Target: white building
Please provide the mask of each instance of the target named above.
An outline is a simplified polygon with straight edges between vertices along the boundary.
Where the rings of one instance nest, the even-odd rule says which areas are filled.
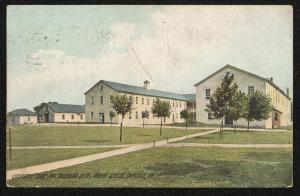
[[[196,118],[197,122],[209,124],[219,124],[221,120],[217,119],[213,119],[211,115],[203,110],[209,102],[210,97],[217,87],[221,84],[221,80],[223,79],[227,72],[234,74],[234,82],[237,82],[241,91],[246,93],[257,90],[262,92],[262,93],[271,97],[274,108],[273,112],[271,114],[269,119],[261,121],[256,121],[250,122],[250,126],[252,127],[273,128],[289,126],[292,124],[292,102],[289,96],[288,88],[286,93],[282,90],[274,83],[273,78],[264,78],[254,74],[235,67],[230,65],[227,65],[222,68],[207,77],[194,85],[196,88]],[[243,126],[247,126],[247,121],[243,119],[238,120],[238,125]],[[233,124],[232,119],[225,117],[225,124]]]
[[[8,114],[7,124],[33,124],[37,123],[37,114],[27,109],[16,109]]]
[[[39,114],[39,122],[52,123],[83,123],[86,121],[85,118],[85,106],[83,105],[63,104],[53,103],[47,103],[44,107],[40,109]]]
[[[194,106],[195,94],[179,94],[163,91],[153,89],[149,89],[149,82],[145,80],[143,88],[136,86],[113,82],[109,81],[101,80],[97,83],[85,93],[85,105],[86,121],[89,123],[110,123],[110,119],[109,112],[113,110],[111,100],[112,96],[119,94],[125,94],[128,96],[132,96],[134,100],[133,109],[131,113],[126,115],[123,123],[127,126],[138,126],[142,124],[144,120],[145,124],[159,124],[160,120],[151,113],[151,109],[154,102],[157,98],[161,100],[169,102],[171,106],[171,114],[169,118],[164,118],[163,123],[169,124],[170,123],[180,123],[185,121],[180,118],[180,112],[185,109],[189,107],[190,105]],[[147,119],[142,119],[142,111],[149,111],[149,118]],[[112,122],[115,123],[120,123],[121,119],[121,116],[116,116]]]

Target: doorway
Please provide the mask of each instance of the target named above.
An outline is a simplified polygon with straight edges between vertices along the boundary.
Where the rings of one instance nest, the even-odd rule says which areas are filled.
[[[225,116],[225,125],[233,125],[233,119],[229,116]]]
[[[99,121],[100,123],[104,123],[104,113],[99,113]]]
[[[44,122],[48,123],[49,121],[49,113],[44,113]]]

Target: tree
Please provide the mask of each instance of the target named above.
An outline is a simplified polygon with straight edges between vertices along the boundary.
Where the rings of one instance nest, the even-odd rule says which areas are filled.
[[[189,115],[189,113],[187,109],[185,109],[180,112],[180,117],[184,119],[185,119],[186,127],[186,134],[187,132],[187,127]]]
[[[153,104],[152,108],[152,112],[156,117],[161,118],[160,131],[160,136],[162,136],[162,119],[170,116],[170,113],[171,107],[170,103],[165,101],[161,101],[158,99],[157,98]]]
[[[45,103],[47,102],[43,102],[39,105],[34,107],[33,110],[36,112],[34,113],[39,113],[40,110],[46,105],[47,105],[47,103],[59,104],[57,103],[59,102],[49,102]]]
[[[112,111],[111,110],[109,114],[111,122],[111,127],[112,125],[112,121],[115,116],[116,116],[116,112]]]
[[[120,135],[120,143],[122,140],[122,134],[123,120],[126,114],[131,112],[132,111],[133,99],[130,95],[130,97],[126,97],[128,96],[124,94],[120,95],[121,94],[112,97],[112,108],[116,111],[118,115],[121,115],[122,120],[121,118]]]
[[[247,130],[249,131],[249,127],[250,121],[256,120],[259,121],[268,119],[273,108],[272,104],[271,103],[271,99],[270,97],[265,95],[261,92],[256,90],[255,92],[249,93],[248,92],[247,99],[246,111],[243,116],[248,122]]]
[[[229,115],[235,123],[234,132],[236,131],[237,121],[244,116],[245,112],[246,112],[247,102],[247,97],[245,93],[241,92],[241,90],[239,90],[232,98],[229,103],[229,112],[225,115]]]
[[[239,86],[235,83],[233,83],[234,79],[234,75],[227,72],[225,76],[222,80],[222,81],[221,85],[217,87],[217,88],[210,98],[210,102],[206,106],[205,110],[206,112],[210,112],[214,118],[219,119],[221,119],[220,128],[220,134],[223,130],[223,126],[224,116],[229,113],[230,108],[229,105],[232,99],[236,93]]]
[[[143,127],[144,129],[144,119],[147,118],[148,120],[149,116],[149,111],[145,110],[146,111],[142,111]]]

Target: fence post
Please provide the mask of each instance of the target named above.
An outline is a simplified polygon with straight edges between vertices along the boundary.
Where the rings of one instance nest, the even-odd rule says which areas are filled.
[[[11,137],[11,127],[9,127],[9,159],[11,162],[12,158],[12,150]]]

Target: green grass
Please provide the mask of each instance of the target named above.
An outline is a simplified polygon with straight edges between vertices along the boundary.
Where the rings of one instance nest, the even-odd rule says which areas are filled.
[[[99,153],[107,151],[117,149],[115,148],[88,148],[86,149],[13,149],[12,152],[12,159],[10,162],[9,157],[9,152],[7,149],[6,154],[6,170],[10,170],[20,168],[36,165],[46,163],[62,160],[78,157],[86,155]]]
[[[154,148],[124,155],[91,162],[79,165],[27,176],[8,181],[9,186],[26,187],[32,187],[36,186],[43,187],[285,187],[291,185],[292,179],[292,148],[275,148],[269,149],[259,148],[198,148],[194,147],[176,148],[168,148]]]
[[[232,131],[227,131],[227,130],[223,132],[223,136],[218,133],[214,133],[202,136],[191,138],[184,140],[179,141],[178,143],[211,143],[216,144],[220,143],[227,144],[292,144],[293,142],[293,135],[292,131],[282,132],[269,132],[249,131],[251,132],[243,131],[238,131],[235,133]]]
[[[16,126],[14,130],[12,130],[12,146],[35,146],[72,145],[95,145],[120,144],[119,139],[119,127],[105,127],[63,126]],[[162,137],[160,137],[159,132],[159,128],[136,128],[124,127],[123,131],[123,135],[122,144],[144,143],[149,142],[153,142],[153,140],[159,140],[181,136],[185,135],[186,131],[183,129],[179,129],[163,128],[162,134],[163,133]],[[199,130],[189,130],[189,134],[200,132],[205,130],[197,129]],[[7,143],[8,141],[8,133],[7,136]]]

